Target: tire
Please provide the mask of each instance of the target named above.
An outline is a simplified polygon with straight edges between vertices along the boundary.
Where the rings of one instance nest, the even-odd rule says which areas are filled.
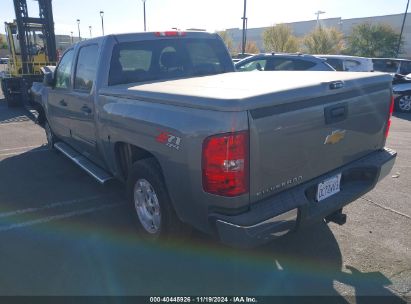
[[[395,110],[398,112],[406,113],[410,113],[411,111],[411,95],[404,95],[397,98],[396,97],[395,104]]]
[[[14,108],[20,106],[20,102],[19,95],[11,94],[7,93],[7,95],[5,95],[6,103],[7,101],[7,106],[10,108]]]
[[[145,238],[152,241],[157,241],[161,239],[166,240],[173,236],[183,236],[185,231],[188,229],[178,218],[174,210],[164,182],[160,167],[155,159],[150,158],[135,162],[130,171],[127,181],[127,193],[132,216],[134,222],[140,235]]]
[[[49,149],[54,149],[54,145],[58,140],[54,133],[53,132],[47,120],[46,122],[45,120],[44,125],[44,129],[46,134],[47,140],[47,145]]]

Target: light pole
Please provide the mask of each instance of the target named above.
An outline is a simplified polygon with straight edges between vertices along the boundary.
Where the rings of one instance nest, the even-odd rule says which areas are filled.
[[[81,40],[80,25],[80,19],[77,19],[78,31],[78,36],[80,42]]]
[[[319,15],[322,14],[326,13],[326,12],[319,10],[314,14],[317,15],[317,26],[319,26]]]
[[[90,38],[92,38],[92,26],[89,26]]]
[[[401,45],[401,43],[402,37],[405,23],[407,15],[409,4],[410,1],[408,0],[407,3],[406,9],[405,11],[403,20],[401,30],[399,37],[397,49],[396,54],[397,59],[400,51]]]
[[[247,37],[246,38],[247,25],[246,8],[246,0],[244,0],[244,8],[242,20],[243,20],[242,38],[242,54],[244,55],[246,47]]]
[[[143,4],[144,21],[144,30],[146,33],[146,8],[145,3],[146,5],[146,0],[142,0]]]
[[[71,44],[73,44],[74,43],[73,38],[73,31],[69,32],[71,33]]]
[[[100,11],[101,20],[102,32],[102,33],[104,37],[104,11]]]

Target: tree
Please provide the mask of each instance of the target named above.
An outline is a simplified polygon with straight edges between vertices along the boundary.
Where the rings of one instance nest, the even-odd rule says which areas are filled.
[[[233,55],[235,52],[234,44],[232,39],[227,31],[219,31],[221,32],[217,32],[217,33],[222,39],[230,53],[231,54]]]
[[[245,48],[245,53],[256,54],[260,53],[260,51],[255,41],[247,41]]]
[[[6,40],[4,36],[0,34],[0,49],[7,49],[8,47]]]
[[[298,38],[293,35],[292,30],[288,25],[283,24],[279,24],[268,28],[263,32],[263,41],[265,50],[271,52],[286,52],[290,53],[294,52],[298,52],[300,47]]]
[[[344,47],[343,33],[334,28],[326,28],[319,26],[315,30],[308,34],[303,38],[303,44],[307,52],[313,54],[340,54]]]
[[[351,34],[347,37],[347,53],[358,56],[369,57],[396,57],[399,38],[399,34],[388,24],[377,24],[363,23],[353,27]],[[402,38],[400,45],[400,54],[404,44],[404,40]]]

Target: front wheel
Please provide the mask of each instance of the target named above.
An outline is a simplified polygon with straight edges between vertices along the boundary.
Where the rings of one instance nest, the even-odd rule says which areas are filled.
[[[127,190],[134,221],[141,235],[151,240],[157,240],[161,238],[167,238],[170,236],[180,234],[185,227],[178,218],[174,210],[163,180],[159,164],[152,158],[138,161],[132,166],[127,183]]]
[[[49,149],[53,149],[54,147],[54,145],[57,141],[57,139],[50,126],[47,120],[46,122],[45,120],[44,124],[44,128],[46,135],[47,141],[47,145]]]
[[[411,111],[411,95],[405,95],[398,97],[395,101],[395,107],[396,111],[404,113],[410,113]]]

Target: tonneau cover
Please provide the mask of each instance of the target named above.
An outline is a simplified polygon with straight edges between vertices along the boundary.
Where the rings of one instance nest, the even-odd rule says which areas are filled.
[[[175,105],[222,111],[240,111],[279,105],[324,96],[356,90],[362,91],[365,87],[380,85],[387,87],[391,84],[392,79],[389,74],[381,73],[363,73],[312,71],[276,71],[270,72],[235,72],[216,75],[154,82],[111,86],[100,89],[99,94],[107,96],[113,96],[131,99],[137,99]],[[344,87],[333,90],[330,88],[330,84],[336,81],[343,81]]]

